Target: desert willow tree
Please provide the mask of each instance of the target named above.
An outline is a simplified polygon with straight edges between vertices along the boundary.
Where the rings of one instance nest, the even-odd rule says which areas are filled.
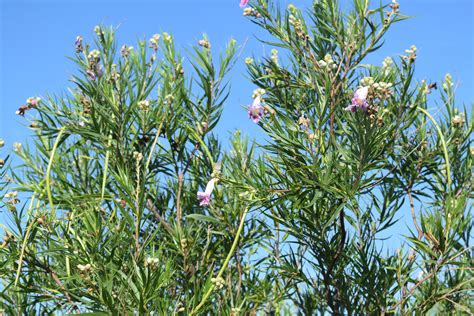
[[[233,173],[247,182],[234,181],[235,186],[268,216],[267,225],[276,234],[268,244],[271,267],[278,272],[272,292],[273,310],[279,313],[289,300],[299,314],[312,315],[325,313],[356,315],[469,312],[474,309],[471,234],[473,223],[468,202],[472,195],[472,123],[467,120],[468,113],[455,108],[453,81],[448,74],[440,86],[413,80],[417,54],[415,45],[395,59],[387,57],[380,66],[363,63],[368,56],[379,48],[388,29],[406,18],[399,14],[399,4],[395,1],[381,5],[364,0],[353,0],[341,7],[333,0],[317,0],[305,11],[290,5],[283,10],[275,2],[260,0],[252,3],[243,13],[268,33],[264,44],[274,48],[267,58],[246,60],[249,76],[257,87],[248,110],[249,116],[267,136],[258,149],[264,154],[250,164],[252,169]],[[391,233],[405,241],[397,251],[392,243]],[[428,101],[439,91],[442,98],[433,104]]]
[[[42,98],[30,98],[17,112],[30,118],[33,135],[27,145],[14,147],[22,164],[11,171],[12,178],[5,196],[3,214],[9,213],[8,225],[2,226],[7,236],[0,250],[1,306],[9,315],[94,312],[122,315],[134,313],[163,315],[207,313],[215,310],[227,314],[254,311],[265,302],[268,282],[257,280],[258,271],[252,268],[250,258],[263,230],[247,214],[248,206],[232,188],[223,189],[225,175],[231,169],[246,163],[234,160],[226,163],[218,141],[212,132],[220,117],[228,92],[225,77],[234,62],[236,43],[232,39],[216,65],[213,60],[208,39],[204,37],[192,50],[191,58],[184,60],[175,49],[172,36],[166,33],[154,35],[149,41],[142,41],[135,47],[124,45],[118,48],[113,29],[96,27],[95,46],[90,46],[79,36],[75,43],[76,56],[72,60],[80,67],[67,94]],[[20,203],[16,191],[28,199]]]

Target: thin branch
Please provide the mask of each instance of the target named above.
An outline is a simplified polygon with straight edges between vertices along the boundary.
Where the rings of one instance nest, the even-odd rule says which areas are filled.
[[[418,233],[418,240],[421,240],[424,235],[423,231],[422,231],[417,222],[414,206],[414,204],[413,197],[411,192],[411,188],[408,188],[407,191],[410,203],[411,213],[414,224],[415,227]]]
[[[156,218],[170,234],[173,234],[174,231],[173,230],[169,224],[164,220],[157,210],[151,199],[148,199],[147,202],[147,208],[154,214]]]
[[[182,216],[181,203],[181,197],[183,182],[184,177],[183,173],[179,173],[178,178],[178,190],[177,195],[176,208],[177,212],[176,219],[178,227],[182,226],[181,225]]]
[[[74,302],[66,289],[56,273],[52,270],[50,266],[47,265],[40,262],[40,261],[33,257],[34,263],[34,264],[42,269],[48,274],[49,274],[62,291],[68,302],[77,313],[81,313],[80,309],[78,307]],[[32,262],[30,261],[29,261],[25,256],[25,261],[28,262]]]

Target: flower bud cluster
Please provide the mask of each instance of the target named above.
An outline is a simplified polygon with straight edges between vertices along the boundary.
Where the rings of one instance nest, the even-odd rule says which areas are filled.
[[[399,13],[400,6],[398,2],[396,0],[392,0],[392,2],[389,6],[391,9],[391,11],[387,11],[386,14],[387,15],[384,21],[386,23],[384,24],[389,24],[391,20],[392,16],[393,16]]]
[[[297,13],[295,8],[294,12],[296,12],[294,14],[290,14],[289,19],[288,17],[289,24],[293,26],[296,34],[299,38],[306,40],[309,40],[309,38],[304,29],[303,26],[301,19],[299,19],[296,15]]]
[[[392,2],[389,6],[392,10],[392,11],[394,14],[399,13],[399,9],[400,7],[399,3],[395,0],[392,0]]]
[[[163,39],[166,44],[170,44],[172,41],[173,40],[171,35],[165,32],[163,34]]]
[[[92,269],[91,263],[90,265],[89,263],[85,265],[79,264],[78,263],[77,267],[81,276],[84,277],[88,276]]]
[[[373,77],[368,76],[363,78],[362,78],[360,82],[360,86],[362,87],[365,86],[369,87],[375,83],[375,79],[374,81]]]
[[[223,278],[221,277],[217,277],[219,278],[211,278],[211,282],[214,284],[217,289],[221,289],[225,284],[225,282]]]
[[[93,49],[88,55],[88,59],[90,63],[97,62],[101,61],[100,60],[100,51],[96,49]]]
[[[393,63],[394,63],[392,58],[391,57],[387,57],[383,60],[382,64],[382,68],[384,69],[388,69],[392,67]]]
[[[252,58],[248,57],[245,59],[245,64],[247,65],[251,65],[254,61]]]
[[[184,312],[185,310],[185,308],[182,302],[179,302],[176,306],[176,308],[175,308],[177,312]]]
[[[452,124],[454,127],[458,127],[462,126],[465,122],[464,113],[459,113],[461,114],[456,114],[452,119]]]
[[[389,98],[393,95],[393,91],[391,90],[392,86],[392,83],[378,82],[377,82],[372,85],[374,91],[374,97],[379,99],[381,100],[385,100]]]
[[[403,59],[407,60],[411,63],[412,63],[416,60],[417,56],[416,51],[417,53],[417,47],[414,45],[412,45],[409,49],[405,50],[405,53],[409,54],[407,56],[403,56]]]
[[[121,47],[120,51],[121,55],[123,58],[127,58],[131,53],[133,49],[133,46],[128,46],[125,44]]]
[[[211,46],[210,42],[206,39],[202,39],[198,41],[198,45],[204,48],[209,49],[211,48]]]
[[[297,18],[294,14],[290,14],[289,19],[288,18],[290,25],[293,25],[294,27],[301,26],[301,22],[300,19]]]
[[[261,14],[256,10],[254,8],[248,7],[249,8],[245,8],[243,12],[243,16],[249,16],[257,18],[260,18],[261,16]]]
[[[295,5],[293,4],[289,4],[287,7],[287,9],[291,14],[296,15],[297,13],[297,9]]]
[[[452,77],[448,72],[445,76],[444,81],[445,81],[442,86],[444,91],[447,91],[454,86],[454,85],[452,81]]]
[[[154,34],[150,40],[149,41],[149,47],[153,49],[156,52],[158,49],[158,44],[161,37],[159,34]]]
[[[18,192],[16,191],[11,191],[13,192],[9,192],[4,195],[4,198],[7,199],[9,204],[14,205],[19,203],[20,202],[18,198]]]
[[[159,259],[154,257],[148,257],[147,259],[146,257],[145,264],[144,262],[145,267],[149,267],[153,270],[154,270],[158,267],[159,263]]]
[[[138,164],[143,158],[143,154],[139,152],[135,151],[133,153],[133,157],[136,161]]]
[[[120,79],[120,75],[117,71],[117,66],[116,64],[112,64],[112,68],[110,76],[110,80],[114,83],[115,83]]]
[[[252,98],[255,99],[255,98],[263,96],[266,92],[265,90],[261,88],[258,88],[254,90],[252,94]]]
[[[141,110],[146,112],[147,111],[150,109],[150,101],[148,100],[143,100],[138,102],[138,106]]]
[[[409,252],[407,257],[409,261],[414,261],[412,260],[416,259],[416,253],[412,248]]]
[[[184,69],[182,64],[180,63],[175,63],[175,72],[176,76],[179,76],[184,74]]]
[[[3,236],[3,241],[4,241],[2,245],[0,245],[0,248],[8,245],[10,241],[15,239],[14,235],[12,234],[8,231],[6,231],[4,238]]]
[[[174,98],[175,97],[171,94],[169,94],[165,96],[164,102],[167,104],[171,104],[173,102]]]
[[[21,152],[22,146],[22,144],[18,142],[16,142],[13,144],[13,148],[14,152],[18,153]]]
[[[309,117],[308,119],[304,114],[305,113],[302,113],[298,120],[298,124],[303,126],[306,130],[307,128],[308,130],[310,123]]]
[[[98,77],[100,78],[103,74],[103,70],[101,65],[100,64],[100,54],[99,50],[95,49],[88,54],[88,56],[89,66],[86,72],[88,79],[93,81],[97,79]]]
[[[82,95],[80,95],[79,100],[83,108],[83,114],[87,115],[91,113],[92,109],[91,105],[91,101],[89,97]]]
[[[326,70],[326,71],[330,71],[335,69],[338,67],[337,65],[330,54],[326,54],[324,58],[324,59],[318,61],[317,63],[320,68]]]
[[[196,125],[196,129],[199,135],[202,135],[208,130],[209,126],[208,122],[202,121],[204,122],[197,122]]]
[[[94,27],[94,32],[95,32],[97,36],[102,36],[103,34],[103,32],[100,26],[99,27],[98,25]]]
[[[276,49],[272,49],[271,52],[271,58],[274,63],[278,65],[278,50]]]
[[[360,86],[363,87],[368,87],[369,89],[369,98],[374,99],[385,100],[389,98],[393,95],[393,91],[391,90],[392,86],[392,83],[380,82],[375,82],[374,78],[369,76],[370,77],[364,77],[360,82]]]

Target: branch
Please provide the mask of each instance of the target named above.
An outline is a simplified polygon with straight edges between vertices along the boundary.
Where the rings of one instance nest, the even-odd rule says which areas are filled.
[[[77,313],[81,313],[80,309],[78,307],[73,301],[71,297],[56,273],[49,266],[42,263],[40,261],[33,257],[34,263],[34,264],[42,269],[52,277],[52,278],[62,291],[68,302]],[[31,263],[25,256],[24,260],[28,263],[29,262]]]
[[[151,199],[147,199],[147,208],[154,214],[156,218],[170,234],[173,234],[174,231],[173,230],[169,224],[164,220],[157,210]]]
[[[408,187],[407,192],[410,202],[411,213],[414,224],[415,227],[418,233],[418,239],[421,240],[421,239],[424,235],[423,231],[422,231],[417,222],[414,206],[414,203],[411,191],[410,187],[409,189]]]

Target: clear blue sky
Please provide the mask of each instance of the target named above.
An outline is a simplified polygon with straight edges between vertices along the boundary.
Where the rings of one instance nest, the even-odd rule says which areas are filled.
[[[253,87],[245,78],[244,58],[253,52],[257,57],[271,50],[257,41],[253,35],[262,33],[242,15],[238,0],[141,0],[136,1],[78,0],[0,0],[0,135],[7,143],[0,153],[1,158],[15,141],[24,143],[30,133],[23,119],[15,115],[15,111],[28,97],[53,93],[60,93],[70,86],[68,80],[76,66],[65,56],[72,56],[74,38],[80,34],[87,40],[91,40],[94,26],[98,24],[120,26],[118,33],[119,43],[135,45],[138,38],[148,38],[155,33],[164,31],[172,33],[178,45],[184,48],[197,41],[204,32],[209,35],[213,48],[222,48],[231,36],[241,44],[248,40],[240,60],[232,73],[232,91],[225,108],[218,131],[222,140],[228,139],[229,131],[240,129],[247,135],[258,136],[260,132],[247,118],[247,113],[241,106],[249,103]],[[396,56],[413,44],[417,45],[418,53],[416,78],[438,81],[449,71],[458,84],[458,102],[470,104],[474,99],[474,84],[473,80],[474,66],[474,0],[400,0],[401,13],[415,17],[395,25],[386,38],[385,46],[368,61],[379,64],[388,55]],[[291,2],[301,7],[309,5],[311,1],[285,1],[280,2],[285,6]]]
[[[154,0],[130,1],[84,0],[36,0],[0,0],[0,136],[6,140],[10,148],[13,141],[24,142],[29,132],[22,118],[15,115],[16,109],[30,96],[61,92],[71,84],[67,81],[76,67],[66,56],[73,56],[73,43],[76,35],[81,34],[87,40],[92,39],[93,27],[98,24],[120,26],[118,33],[119,41],[133,45],[138,38],[148,38],[154,33],[165,31],[173,33],[177,44],[185,48],[199,39],[202,33],[208,33],[214,48],[223,47],[228,38],[233,37],[241,44],[248,40],[241,59],[232,74],[232,92],[226,105],[219,131],[225,139],[228,131],[238,128],[251,135],[260,132],[247,118],[247,113],[240,107],[250,102],[252,85],[245,80],[244,58],[253,52],[258,56],[270,50],[254,38],[260,31],[242,15],[238,0]],[[384,48],[370,58],[371,62],[380,63],[385,56],[400,54],[412,44],[418,45],[417,78],[437,81],[449,71],[459,84],[458,93],[459,101],[469,102],[474,100],[474,60],[474,0],[400,0],[402,13],[416,17],[396,25],[388,35]],[[308,4],[312,1],[285,1],[280,2],[285,6],[291,2],[301,6]]]

